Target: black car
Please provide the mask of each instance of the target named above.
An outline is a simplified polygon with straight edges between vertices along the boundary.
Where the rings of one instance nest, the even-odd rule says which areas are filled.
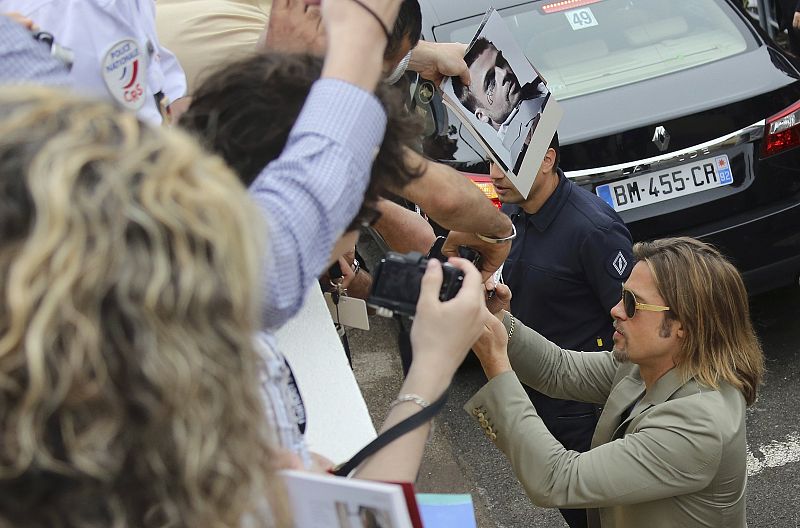
[[[797,281],[800,270],[800,134],[800,73],[794,60],[778,48],[742,9],[740,0],[545,0],[524,2],[492,1],[534,66],[547,81],[566,114],[558,130],[562,146],[561,165],[568,177],[603,197],[623,217],[636,241],[678,235],[694,236],[716,245],[736,263],[753,294]],[[431,86],[419,85],[416,97],[432,117],[425,142],[427,155],[475,173],[485,157],[478,144],[436,98],[427,103]],[[490,2],[477,0],[422,0],[425,39],[469,42]]]

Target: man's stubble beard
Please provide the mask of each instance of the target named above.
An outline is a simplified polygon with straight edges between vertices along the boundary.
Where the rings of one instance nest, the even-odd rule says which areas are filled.
[[[671,337],[671,321],[665,316],[663,319],[659,328],[659,337],[663,338],[667,338]],[[627,351],[617,349],[613,347],[612,352],[613,358],[620,363],[627,363],[631,361]],[[616,322],[613,327],[616,329]]]
[[[620,363],[627,363],[631,361],[628,355],[625,351],[614,348],[612,351],[612,355],[615,360]]]

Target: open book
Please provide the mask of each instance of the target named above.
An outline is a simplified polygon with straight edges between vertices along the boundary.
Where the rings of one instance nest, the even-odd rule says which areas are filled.
[[[523,197],[527,197],[545,154],[563,114],[562,110],[551,94],[543,78],[527,59],[500,15],[492,8],[487,12],[465,55],[471,74],[471,84],[465,87],[458,78],[447,78],[442,85],[444,102],[472,132],[491,158],[504,172]]]
[[[412,486],[408,484],[409,493],[405,492],[403,485],[293,471],[281,472],[289,496],[294,526],[298,528],[422,528]]]
[[[472,501],[470,495],[446,494],[423,494],[416,496],[412,483],[390,483],[347,478],[288,470],[280,472],[286,486],[295,528],[424,528],[476,528],[476,523]]]

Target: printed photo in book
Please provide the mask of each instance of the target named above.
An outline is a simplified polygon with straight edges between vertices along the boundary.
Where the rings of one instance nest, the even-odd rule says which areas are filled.
[[[421,528],[420,523],[414,523],[402,485],[286,470],[281,473],[286,487],[291,509],[294,528]],[[414,518],[419,519],[418,510]],[[417,508],[415,501],[412,508]]]
[[[469,46],[465,58],[469,68],[471,83],[465,86],[457,77],[448,78],[442,83],[443,100],[459,117],[486,149],[488,154],[504,171],[520,193],[527,197],[545,153],[561,119],[563,112],[551,94],[544,80],[525,56],[499,13],[490,8]]]

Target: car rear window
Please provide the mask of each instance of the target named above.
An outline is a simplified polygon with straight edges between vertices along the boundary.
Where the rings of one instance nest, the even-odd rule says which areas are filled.
[[[573,9],[557,10],[558,0],[535,2],[499,10],[528,57],[544,78],[557,98],[561,100],[629,84],[715,61],[745,51],[753,41],[743,23],[725,2],[714,0],[599,0]],[[482,17],[478,16],[442,25],[433,30],[437,41],[470,42]],[[737,82],[733,79],[719,79],[720,83]],[[692,89],[684,86],[675,89]]]

